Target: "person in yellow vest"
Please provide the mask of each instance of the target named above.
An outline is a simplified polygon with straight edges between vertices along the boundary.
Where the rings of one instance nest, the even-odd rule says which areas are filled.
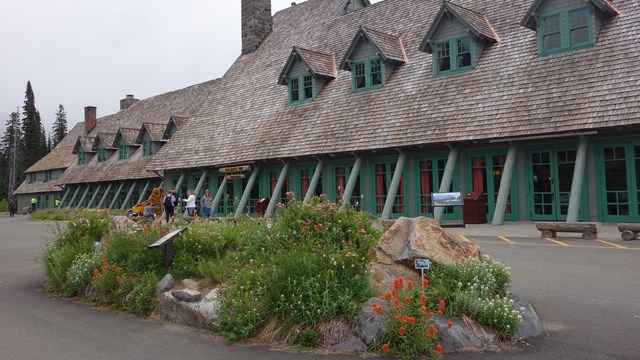
[[[61,200],[58,198],[57,197],[54,201],[54,206],[55,208],[59,208],[61,204]]]
[[[37,199],[36,197],[32,197],[31,200],[31,211],[34,212],[36,211]]]

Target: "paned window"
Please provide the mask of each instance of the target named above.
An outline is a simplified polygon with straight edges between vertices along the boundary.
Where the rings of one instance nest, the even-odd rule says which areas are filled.
[[[86,159],[86,154],[84,151],[80,150],[78,150],[77,153],[77,163],[78,165],[82,165],[85,163]]]
[[[36,174],[34,173],[30,173],[29,176],[29,183],[31,183],[35,182],[36,178]]]
[[[106,153],[106,149],[102,148],[104,147],[99,146],[97,150],[97,161],[100,162],[104,162],[106,159],[107,158]]]
[[[540,54],[545,55],[560,52],[588,47],[592,45],[592,24],[591,15],[587,7],[582,9],[573,10],[547,16],[541,18],[538,29],[540,44]]]
[[[52,172],[50,171],[46,171],[44,175],[45,175],[44,182],[47,182],[51,180],[52,178]]]
[[[289,101],[291,105],[298,104],[308,102],[313,100],[313,92],[314,80],[313,76],[309,74],[298,77],[289,77]]]
[[[365,91],[380,88],[384,86],[384,67],[382,61],[378,58],[373,58],[365,61],[355,62],[352,67],[353,81],[353,91]]]
[[[150,140],[145,140],[143,143],[143,157],[152,156],[154,153],[153,142]]]
[[[435,70],[436,75],[442,74],[442,75],[471,69],[473,68],[472,53],[473,53],[471,37],[465,37],[463,38],[459,38],[451,39],[445,42],[438,43],[436,46],[436,50],[435,54],[436,58],[434,62]]]
[[[126,144],[123,142],[122,141],[119,145],[119,153],[118,158],[121,160],[127,159],[128,157],[128,153]]]

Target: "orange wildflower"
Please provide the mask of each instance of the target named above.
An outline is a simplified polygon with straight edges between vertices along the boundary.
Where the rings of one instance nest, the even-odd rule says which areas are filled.
[[[422,288],[425,289],[428,287],[428,283],[429,283],[427,279],[423,279],[422,284]]]
[[[400,336],[403,336],[406,332],[406,330],[402,325],[398,330]]]
[[[436,353],[439,355],[443,354],[443,348],[441,344],[437,344],[435,348]]]
[[[387,353],[389,350],[389,345],[390,344],[387,343],[383,344],[381,349],[383,353]]]
[[[428,329],[428,333],[432,334],[432,335],[437,333],[438,332],[434,325],[430,325]]]
[[[428,333],[426,335],[425,333],[425,337],[428,341],[429,340],[432,338],[432,334]]]
[[[118,275],[116,276],[116,280],[118,283],[121,282],[121,277],[122,276]]]
[[[406,304],[410,304],[411,302],[411,298],[409,297],[405,297],[404,301]]]
[[[398,298],[395,298],[394,301],[394,309],[398,309],[402,308],[402,306]]]
[[[426,304],[427,299],[425,294],[421,294],[419,301],[419,305],[421,305],[421,307],[424,307]]]
[[[438,304],[438,308],[442,311],[444,311],[445,307],[445,301],[441,299]]]
[[[413,289],[413,281],[409,280],[407,283],[407,289],[409,290]]]

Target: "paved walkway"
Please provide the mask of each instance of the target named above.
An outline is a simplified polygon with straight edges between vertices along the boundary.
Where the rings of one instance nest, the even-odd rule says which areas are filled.
[[[451,227],[445,228],[451,233],[464,235],[468,237],[479,236],[496,236],[517,237],[540,238],[541,233],[536,229],[535,222],[525,221],[511,221],[499,226],[494,226],[490,223],[484,224],[468,224],[464,227]],[[617,228],[617,223],[602,223],[601,230],[597,238],[601,240],[605,240],[609,241],[616,240],[621,240],[620,233]],[[558,238],[581,238],[581,233],[558,233]]]

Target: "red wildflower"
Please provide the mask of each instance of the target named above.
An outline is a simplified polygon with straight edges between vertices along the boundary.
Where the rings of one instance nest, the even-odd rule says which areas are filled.
[[[398,298],[395,298],[394,301],[394,309],[398,309],[402,308],[402,306]]]
[[[108,256],[104,255],[102,257],[102,261],[106,261],[107,257]]]
[[[450,320],[447,325],[449,327],[447,328],[452,328],[453,324]]]
[[[441,299],[438,304],[438,308],[442,311],[444,311],[445,307],[445,301]]]
[[[437,333],[438,332],[434,325],[430,325],[428,329],[428,333],[432,334],[432,335]]]
[[[384,310],[383,310],[382,306],[381,306],[376,303],[372,303],[372,312],[375,314],[382,314]]]
[[[409,315],[408,320],[411,325],[415,325],[415,317],[410,316]]]
[[[425,333],[425,337],[428,341],[429,340],[432,338],[432,334],[428,333],[426,335]]]
[[[403,336],[406,332],[406,330],[402,325],[398,330],[400,336]]]
[[[410,290],[413,288],[413,281],[409,280],[407,283],[407,289]]]
[[[162,229],[160,232],[160,234],[161,236],[165,236],[167,233],[166,229]]]
[[[145,229],[147,232],[150,231],[151,227],[150,229],[150,225],[146,225]]]
[[[318,231],[319,229],[320,231],[321,227],[319,224],[314,226],[314,230]]]
[[[109,269],[109,265],[105,262],[106,263],[102,263],[102,268],[105,272],[106,271]]]
[[[419,301],[419,305],[421,305],[421,307],[424,307],[426,304],[427,299],[425,294],[421,294]]]
[[[437,344],[435,348],[435,350],[438,355],[442,355],[443,351],[443,348],[441,344]]]
[[[310,228],[306,225],[304,225],[300,230],[300,232],[304,232],[308,230]]]
[[[383,344],[381,349],[383,353],[387,353],[389,350],[389,345],[390,344],[387,343]]]
[[[116,280],[118,283],[121,282],[121,277],[122,276],[118,275],[116,276]]]
[[[403,288],[404,284],[404,280],[401,276],[400,278],[396,278],[394,281],[394,289],[399,290],[401,290]]]
[[[427,288],[429,283],[427,279],[423,279],[422,284],[422,288],[425,289]]]
[[[444,314],[442,310],[439,310],[437,311],[438,315],[443,315]]]
[[[411,298],[409,297],[405,297],[404,301],[406,304],[410,304],[411,302]]]
[[[396,289],[392,289],[391,294],[391,296],[395,296],[397,294]]]

